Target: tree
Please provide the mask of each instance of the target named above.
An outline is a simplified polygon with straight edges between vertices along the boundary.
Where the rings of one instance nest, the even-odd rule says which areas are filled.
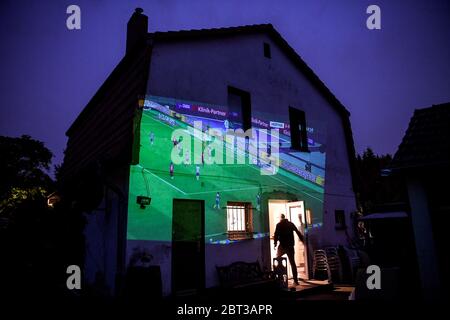
[[[388,167],[392,160],[392,156],[388,154],[379,156],[375,154],[371,148],[367,148],[362,155],[357,155],[357,166],[360,184],[360,191],[359,198],[363,211],[365,214],[374,212],[378,206],[391,203],[406,202],[406,190],[404,185],[398,177],[392,176],[382,176],[381,171]]]
[[[67,293],[65,286],[66,270],[67,266],[76,263],[82,266],[84,220],[82,216],[71,209],[70,205],[59,203],[52,208],[47,206],[47,196],[55,190],[55,184],[47,173],[51,165],[52,153],[42,143],[27,136],[16,138],[0,136],[0,262],[0,291],[5,291],[11,296],[15,293],[21,295],[28,293],[34,297],[39,296],[47,297],[51,294]]]
[[[18,209],[21,205],[28,201],[34,202],[45,201],[47,195],[53,186],[53,181],[46,172],[50,167],[52,156],[51,151],[45,147],[43,143],[33,139],[30,136],[24,135],[18,138],[0,136],[0,175],[2,178],[0,181],[0,217],[3,226],[11,222],[13,218],[13,212]]]
[[[52,180],[46,172],[50,168],[51,160],[53,156],[51,151],[44,146],[43,142],[37,141],[26,135],[17,138],[0,136],[0,168],[0,175],[2,178],[0,184],[0,199],[5,199],[11,191],[12,187],[23,189],[39,187],[49,188],[52,184]]]
[[[46,197],[53,185],[53,181],[46,172],[50,167],[52,155],[51,151],[46,148],[42,142],[33,139],[29,136],[24,135],[19,138],[0,136],[0,231],[1,267],[1,273],[5,278],[0,281],[4,284],[16,280],[20,284],[20,277],[28,280],[27,274],[36,264],[36,254],[40,249],[34,250],[34,247],[39,248],[42,244],[40,237],[35,236],[42,227],[42,222],[47,209],[46,202]],[[17,273],[17,277],[12,275]]]

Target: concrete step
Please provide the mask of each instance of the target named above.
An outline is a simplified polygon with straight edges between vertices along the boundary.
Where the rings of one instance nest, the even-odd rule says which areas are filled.
[[[290,279],[289,283],[288,288],[282,288],[281,293],[282,297],[290,299],[295,299],[306,296],[323,292],[329,292],[333,291],[334,287],[333,283],[326,280],[300,280],[300,285],[295,285]]]

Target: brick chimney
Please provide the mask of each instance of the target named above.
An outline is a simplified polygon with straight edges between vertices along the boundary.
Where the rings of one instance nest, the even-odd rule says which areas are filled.
[[[135,49],[145,45],[145,41],[148,30],[148,17],[143,14],[143,8],[136,8],[130,19],[127,24],[127,32],[126,49],[126,53],[128,53]]]

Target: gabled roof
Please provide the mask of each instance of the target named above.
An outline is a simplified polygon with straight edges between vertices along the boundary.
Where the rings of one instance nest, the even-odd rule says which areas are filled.
[[[422,109],[416,109],[410,121],[408,128],[402,141],[394,157],[390,167],[395,170],[403,169],[423,168],[427,168],[439,166],[450,166],[450,102]]]
[[[204,38],[215,38],[223,36],[260,33],[267,34],[282,50],[296,67],[300,69],[301,71],[335,108],[338,112],[346,116],[350,115],[349,111],[341,103],[331,92],[312,70],[287,42],[277,31],[272,24],[257,24],[253,25],[246,25],[242,26],[221,28],[201,29],[197,29],[149,33],[148,36],[151,41],[174,41]]]
[[[344,106],[331,92],[320,79],[271,24],[257,24],[255,25],[249,25],[234,27],[175,31],[160,32],[148,33],[149,43],[161,41],[174,41],[205,38],[217,38],[222,36],[261,33],[266,34],[277,44],[290,60],[302,73],[333,107],[339,114],[342,120],[346,142],[348,157],[352,174],[352,183],[355,193],[359,185],[356,176],[355,151],[353,138],[349,116],[349,112]]]

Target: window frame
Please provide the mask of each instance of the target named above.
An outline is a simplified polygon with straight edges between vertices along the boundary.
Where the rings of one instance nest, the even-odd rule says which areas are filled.
[[[226,217],[227,221],[226,225],[227,231],[227,236],[229,240],[242,240],[249,239],[253,238],[253,210],[252,203],[250,202],[228,201],[226,208],[227,215]],[[245,230],[229,230],[229,223],[228,219],[229,207],[244,207]]]
[[[229,100],[229,95],[234,95],[239,97],[241,101],[242,128],[244,132],[245,131],[252,128],[251,116],[252,112],[251,103],[251,95],[249,92],[236,88],[237,87],[228,86],[227,88],[227,92],[228,96],[227,100]]]

